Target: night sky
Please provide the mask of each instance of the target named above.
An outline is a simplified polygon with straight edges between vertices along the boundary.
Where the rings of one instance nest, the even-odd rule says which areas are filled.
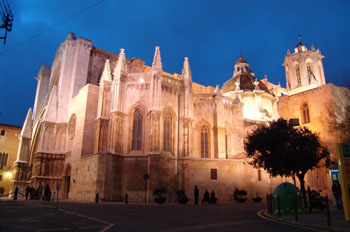
[[[205,85],[221,85],[232,76],[234,65],[239,58],[240,52],[258,78],[263,79],[265,73],[270,82],[277,84],[279,81],[285,88],[285,73],[282,64],[288,48],[292,51],[298,42],[299,33],[302,41],[310,50],[312,44],[319,48],[325,57],[323,61],[327,83],[340,84],[346,73],[350,74],[350,65],[348,56],[350,52],[350,1],[310,0],[301,1],[261,0],[252,1],[216,0],[124,0],[8,0],[14,15],[13,31],[8,34],[6,45],[0,44],[0,123],[22,125],[29,107],[33,107],[37,82],[35,78],[42,64],[51,65],[57,48],[63,42],[70,31],[74,32],[76,36],[91,40],[94,46],[116,53],[123,47],[128,58],[136,57],[143,60],[151,67],[155,46],[160,46],[164,71],[181,73],[184,57],[188,56],[192,72],[193,81]],[[5,30],[0,30],[1,37]]]

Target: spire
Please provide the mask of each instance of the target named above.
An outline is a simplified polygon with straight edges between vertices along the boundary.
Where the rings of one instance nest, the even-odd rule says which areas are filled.
[[[216,85],[216,88],[214,92],[216,96],[222,96],[221,90],[220,89],[220,85]]]
[[[114,77],[115,79],[120,72],[121,74],[121,72],[126,74],[127,72],[127,66],[125,56],[125,51],[122,47],[120,50],[120,52],[119,57],[114,70]]]
[[[159,46],[156,46],[155,49],[154,60],[153,58],[152,69],[154,71],[162,71],[162,65],[160,53]]]
[[[74,33],[73,32],[69,32],[68,37],[67,35],[66,40],[76,40],[76,37]]]
[[[183,68],[182,73],[182,79],[185,79],[192,80],[191,72],[189,63],[188,58],[189,57],[185,57],[184,60]]]
[[[110,60],[108,59],[107,58],[105,63],[103,72],[101,76],[100,82],[101,84],[101,81],[105,80],[106,81],[112,81],[111,73],[110,64]]]

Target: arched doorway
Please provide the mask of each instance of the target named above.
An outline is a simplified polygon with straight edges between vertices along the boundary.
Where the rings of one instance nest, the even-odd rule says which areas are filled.
[[[71,167],[72,166],[68,165],[65,172],[64,179],[64,188],[63,197],[64,199],[68,199],[70,188],[71,171]]]

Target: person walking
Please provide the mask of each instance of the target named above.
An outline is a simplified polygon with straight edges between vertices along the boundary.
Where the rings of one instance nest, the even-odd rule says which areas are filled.
[[[25,190],[25,195],[27,201],[29,196],[30,190],[30,189],[29,185],[28,185]]]
[[[209,199],[209,193],[207,189],[206,189],[202,200],[202,204],[207,204]]]
[[[39,185],[37,189],[37,195],[38,193],[37,199],[40,200],[42,196],[43,185],[42,187],[41,182],[39,182]]]
[[[332,191],[335,198],[336,202],[337,209],[343,209],[342,200],[342,196],[341,187],[338,181],[337,180],[333,180]]]
[[[210,195],[210,199],[209,203],[212,204],[216,204],[217,199],[215,195],[215,191],[213,190]]]
[[[195,201],[194,202],[195,205],[199,205],[198,204],[199,190],[197,186],[198,185],[195,185],[194,192]]]
[[[44,196],[43,200],[48,201],[50,201],[51,195],[51,191],[49,185],[50,184],[46,184],[44,192]]]

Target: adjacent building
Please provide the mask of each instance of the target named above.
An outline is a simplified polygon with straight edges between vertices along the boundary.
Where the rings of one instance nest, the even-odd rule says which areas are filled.
[[[19,143],[18,137],[20,136],[21,128],[20,126],[11,125],[5,124],[0,124],[0,197],[4,197],[7,198],[13,196],[8,194],[12,192],[12,182],[13,178],[14,162],[16,161],[18,145]]]

